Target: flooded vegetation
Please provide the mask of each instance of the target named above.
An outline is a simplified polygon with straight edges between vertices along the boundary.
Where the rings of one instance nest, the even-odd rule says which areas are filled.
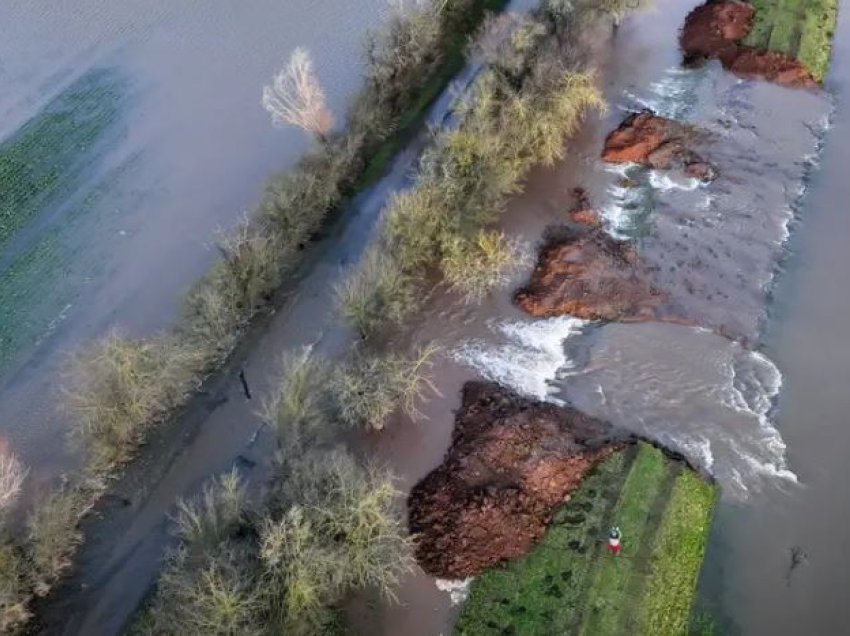
[[[211,177],[189,177],[200,153],[181,150],[154,171],[138,134],[149,92],[127,39],[96,64],[64,76],[29,107],[2,99],[11,131],[0,145],[0,177],[11,185],[0,207],[0,328],[1,418],[21,412],[59,439],[69,427],[80,456],[70,456],[59,445],[31,454],[13,427],[0,447],[0,566],[0,624],[50,633],[398,633],[491,632],[674,633],[732,622],[712,602],[724,565],[716,544],[739,513],[795,496],[804,481],[776,419],[784,376],[764,338],[787,240],[801,216],[835,105],[824,90],[837,6],[825,0],[805,14],[787,3],[708,2],[698,7],[662,0],[643,14],[631,2],[452,0],[399,4],[366,39],[361,89],[343,105],[359,81],[326,82],[320,53],[298,46],[253,70],[254,121],[300,131],[288,162],[271,150],[243,175],[236,216],[215,206],[203,222],[170,217],[163,211],[142,221],[156,176],[172,172],[198,187]],[[142,14],[154,25],[194,24],[191,10],[162,7]],[[210,246],[181,262],[172,251],[198,226]],[[65,411],[33,398],[60,375]],[[809,552],[796,544],[785,581],[805,570]],[[132,271],[152,250],[164,254],[130,285]],[[720,514],[706,569],[702,566],[716,508]],[[697,616],[693,608],[701,569],[704,593]],[[59,345],[75,350],[68,366],[59,362]],[[284,169],[261,186],[268,165]],[[94,51],[106,36],[93,27]]]

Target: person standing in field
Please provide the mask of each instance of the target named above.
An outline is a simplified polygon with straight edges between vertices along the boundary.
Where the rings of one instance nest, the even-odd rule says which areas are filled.
[[[615,555],[619,555],[622,549],[621,540],[621,533],[619,527],[614,526],[611,530],[609,534],[608,545],[608,551]]]

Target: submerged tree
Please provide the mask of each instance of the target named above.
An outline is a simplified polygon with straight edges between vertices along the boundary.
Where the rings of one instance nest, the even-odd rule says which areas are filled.
[[[294,50],[287,64],[273,78],[272,84],[265,86],[263,90],[262,104],[271,115],[274,124],[280,126],[290,124],[298,127],[314,135],[321,140],[325,139],[333,127],[334,118],[326,103],[326,96],[316,76],[310,54],[306,49],[299,47]]]

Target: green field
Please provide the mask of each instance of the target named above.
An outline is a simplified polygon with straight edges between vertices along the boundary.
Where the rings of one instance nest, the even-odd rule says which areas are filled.
[[[680,463],[669,459],[652,446],[642,444],[614,455],[597,469],[559,512],[541,544],[529,555],[487,573],[476,579],[455,631],[464,636],[487,634],[547,635],[562,634],[606,635],[611,634],[679,634],[686,633],[718,489]],[[623,552],[616,557],[606,551],[607,530],[617,524],[623,533]]]
[[[782,52],[798,59],[808,68],[819,81],[823,81],[829,68],[832,44],[838,9],[838,0],[751,0],[757,11],[753,30],[745,41],[748,46]]]

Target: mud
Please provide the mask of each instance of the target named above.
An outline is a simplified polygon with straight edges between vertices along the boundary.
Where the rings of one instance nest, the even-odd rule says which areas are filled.
[[[687,16],[680,38],[680,45],[684,55],[686,64],[697,64],[708,59],[718,59],[726,69],[742,77],[764,79],[784,86],[814,88],[820,85],[801,62],[783,53],[759,50],[741,44],[752,28],[756,9],[750,4],[733,0],[727,1],[710,1],[696,8]]]
[[[695,131],[689,127],[671,119],[659,116],[648,109],[640,112],[631,114],[606,138],[602,156],[603,161],[611,163],[634,163],[660,170],[680,169],[688,175],[703,181],[712,181],[716,176],[714,168],[689,146],[695,136]]]
[[[462,406],[457,413],[451,446],[442,463],[413,488],[409,498],[409,525],[415,541],[416,558],[425,572],[439,578],[462,579],[527,553],[543,535],[554,511],[581,483],[586,474],[617,447],[611,426],[574,409],[525,399],[495,383],[469,382],[463,388]]]
[[[602,225],[602,221],[601,216],[591,203],[589,196],[584,188],[578,187],[573,190],[575,202],[574,206],[568,211],[567,217],[570,222],[576,225],[591,228],[596,228]]]
[[[514,297],[515,304],[534,317],[548,317],[571,315],[585,320],[637,321],[662,319],[659,310],[666,300],[666,295],[651,285],[636,250],[629,243],[616,240],[600,229],[576,229],[569,226],[550,230],[528,284],[517,291]]]

